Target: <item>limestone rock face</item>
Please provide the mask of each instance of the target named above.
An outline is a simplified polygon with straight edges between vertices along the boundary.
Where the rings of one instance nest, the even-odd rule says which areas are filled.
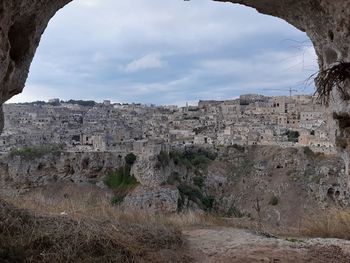
[[[0,3],[0,105],[22,91],[26,80],[28,76],[29,68],[43,33],[51,17],[55,14],[57,10],[67,4],[70,0],[2,0]]]
[[[126,196],[123,201],[122,206],[123,207],[130,210],[143,210],[149,212],[165,212],[167,213],[176,212],[178,207],[177,207],[179,196],[179,190],[175,187],[167,186],[169,187],[156,187],[138,186],[137,188]]]
[[[2,190],[6,188],[10,192],[22,192],[33,188],[47,185],[51,183],[65,181],[70,181],[78,183],[83,182],[97,183],[99,185],[107,173],[117,169],[123,165],[122,160],[115,153],[103,153],[99,152],[83,153],[77,153],[63,152],[61,153],[49,154],[39,158],[31,159],[26,159],[19,156],[1,156],[0,161],[0,187]]]
[[[250,216],[254,218],[259,217],[255,208],[258,199],[261,209],[262,219],[271,224],[283,226],[297,226],[299,219],[311,212],[317,212],[323,209],[331,209],[335,207],[350,207],[350,194],[347,184],[347,177],[345,173],[344,164],[339,156],[325,156],[313,153],[302,148],[288,148],[284,149],[279,147],[261,146],[257,147],[249,147],[246,152],[231,148],[223,149],[219,153],[219,158],[210,164],[205,179],[205,191],[210,195],[215,197],[214,208],[221,213],[231,216]]]
[[[167,175],[158,167],[157,166],[158,161],[157,160],[157,156],[139,156],[137,160],[132,167],[131,172],[131,173],[142,185],[152,187],[161,185],[167,179]]]

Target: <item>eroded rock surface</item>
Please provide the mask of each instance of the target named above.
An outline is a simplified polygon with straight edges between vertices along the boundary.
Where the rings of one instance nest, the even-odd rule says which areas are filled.
[[[123,202],[124,208],[141,209],[153,212],[173,212],[178,209],[205,210],[211,210],[230,217],[239,217],[243,216],[261,220],[274,226],[297,226],[300,218],[306,213],[315,212],[337,207],[349,207],[350,193],[347,186],[347,178],[343,161],[338,156],[328,157],[319,154],[315,154],[306,148],[291,148],[283,149],[279,147],[265,146],[255,147],[232,147],[222,148],[217,151],[217,158],[206,163],[192,164],[187,160],[176,155],[162,160],[155,157],[145,161],[140,158],[133,165],[131,173],[137,177],[139,184],[127,193]],[[123,160],[115,153],[76,153],[63,152],[49,154],[38,158],[28,159],[18,156],[0,156],[0,193],[22,193],[35,188],[47,186],[65,182],[90,183],[105,188],[104,180],[110,171],[115,171],[124,165]],[[256,209],[257,201],[261,208],[259,214]],[[145,169],[140,169],[145,162]]]
[[[118,154],[112,153],[91,152],[83,153],[59,152],[46,155],[39,158],[26,158],[19,156],[3,155],[0,159],[0,187],[3,191],[7,190],[8,193],[24,192],[33,188],[47,185],[58,182],[69,181],[77,183],[85,182],[95,183],[99,185],[104,185],[103,180],[106,174],[110,171],[114,171],[124,164],[122,159],[118,157]]]
[[[128,209],[135,210],[137,211],[142,210],[150,212],[167,212],[165,213],[177,212],[178,208],[179,190],[175,187],[170,186],[166,187],[157,186],[155,187],[149,187],[141,185],[125,197],[121,207]]]

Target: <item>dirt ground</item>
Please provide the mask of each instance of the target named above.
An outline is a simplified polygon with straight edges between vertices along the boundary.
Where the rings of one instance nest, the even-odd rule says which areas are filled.
[[[246,230],[231,228],[204,228],[202,229],[194,229],[183,231],[189,241],[189,245],[194,254],[193,255],[195,262],[208,263],[216,263],[255,262],[282,263],[286,262],[341,263],[350,262],[350,241],[334,239],[305,239],[303,240],[287,238],[283,239],[279,238],[271,238]]]

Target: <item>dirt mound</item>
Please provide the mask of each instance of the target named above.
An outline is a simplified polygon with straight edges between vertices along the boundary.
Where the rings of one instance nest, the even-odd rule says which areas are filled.
[[[184,248],[184,240],[180,231],[174,227],[155,224],[151,222],[135,222],[126,219],[122,222],[101,222],[86,220],[75,220],[64,217],[54,217],[38,216],[24,210],[18,209],[0,199],[0,262],[7,262],[121,262],[186,262],[190,261]]]

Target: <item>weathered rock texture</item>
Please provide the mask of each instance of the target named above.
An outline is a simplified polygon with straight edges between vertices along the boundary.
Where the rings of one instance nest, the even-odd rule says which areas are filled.
[[[145,210],[149,212],[158,212],[169,213],[177,211],[178,207],[179,192],[177,188],[172,186],[162,187],[158,186],[154,187],[138,186],[136,189],[126,196],[121,206],[126,209],[137,210]]]
[[[210,149],[216,152],[218,157],[204,165],[194,165],[183,159],[178,159],[171,157],[162,162],[155,158],[148,161],[140,159],[135,163],[131,173],[137,177],[140,184],[128,192],[121,206],[131,209],[141,209],[153,212],[173,212],[179,209],[210,209],[228,216],[250,216],[254,218],[259,217],[255,208],[258,198],[261,209],[260,216],[266,222],[283,226],[297,224],[299,219],[306,213],[332,207],[350,207],[350,192],[347,185],[347,178],[344,164],[340,157],[327,157],[315,154],[307,148],[291,148],[285,149],[270,146],[244,147],[236,147]],[[32,189],[54,185],[65,182],[88,183],[104,186],[104,180],[109,171],[116,170],[124,164],[123,159],[113,153],[63,153],[51,153],[44,156],[32,159],[28,159],[18,156],[0,156],[0,193],[11,194],[22,193]],[[208,197],[212,197],[213,203],[208,205]],[[141,167],[143,163],[150,164],[146,166],[144,171]]]
[[[269,147],[251,147],[243,149],[227,148],[219,152],[219,158],[209,165],[205,181],[205,189],[207,193],[215,197],[214,207],[225,214],[239,216],[250,216],[256,219],[260,216],[261,220],[277,226],[297,226],[302,215],[334,207],[349,207],[349,201],[350,193],[348,189],[344,164],[341,158],[337,156],[329,157],[312,153],[308,148],[290,148],[284,149],[277,147]],[[260,212],[256,211],[258,202],[260,207]]]
[[[56,11],[71,1],[67,0],[54,1],[48,0],[2,0],[0,3],[0,105],[13,96],[21,92],[23,88],[28,75],[30,65],[40,41],[40,39],[49,21]]]
[[[70,181],[78,183],[85,182],[95,183],[99,185],[103,186],[103,180],[108,172],[116,170],[123,165],[123,159],[118,156],[118,154],[112,153],[93,152],[89,153],[81,153],[59,152],[46,155],[39,158],[28,159],[18,156],[5,155],[0,158],[0,189],[4,190],[7,189],[9,193],[18,192],[22,192],[37,187],[48,185],[55,182]]]

